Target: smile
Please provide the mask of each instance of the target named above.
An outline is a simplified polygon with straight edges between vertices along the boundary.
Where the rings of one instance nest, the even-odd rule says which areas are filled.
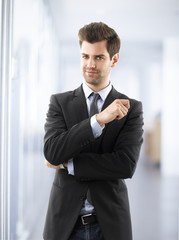
[[[99,72],[96,71],[84,71],[88,74],[95,74]]]

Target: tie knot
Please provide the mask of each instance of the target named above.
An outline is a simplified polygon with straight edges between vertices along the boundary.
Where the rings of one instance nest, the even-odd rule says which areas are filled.
[[[93,95],[92,101],[97,101],[100,96],[98,93],[96,93],[92,92],[91,95],[92,97]]]

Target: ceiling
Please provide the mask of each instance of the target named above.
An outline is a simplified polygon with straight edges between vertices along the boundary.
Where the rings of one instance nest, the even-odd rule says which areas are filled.
[[[46,0],[47,5],[48,3],[50,13],[52,14],[55,26],[58,36],[61,41],[70,41],[76,40],[78,31],[83,25],[96,21],[103,21],[116,30],[121,38],[128,41],[151,42],[160,42],[168,38],[175,37],[179,37],[179,0],[107,0],[92,0],[88,1],[82,0]]]

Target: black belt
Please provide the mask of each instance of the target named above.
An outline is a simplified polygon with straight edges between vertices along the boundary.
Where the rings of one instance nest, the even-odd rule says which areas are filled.
[[[97,219],[96,214],[87,214],[85,215],[80,215],[77,220],[77,224],[87,225],[88,224],[97,222]]]

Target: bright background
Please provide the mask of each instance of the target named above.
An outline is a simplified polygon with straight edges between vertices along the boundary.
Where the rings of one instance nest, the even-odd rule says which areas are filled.
[[[0,7],[0,15],[1,33],[0,37],[1,49],[0,109],[0,165],[1,169],[0,194],[0,235],[0,240],[42,240],[42,233],[51,185],[53,180],[54,171],[45,167],[43,153],[43,145],[44,125],[50,97],[53,93],[71,90],[79,86],[83,80],[80,68],[80,50],[78,44],[78,30],[84,25],[94,21],[103,21],[116,30],[122,41],[119,64],[112,70],[111,81],[117,90],[143,102],[145,126],[144,142],[138,167],[132,180],[127,180],[129,191],[134,236],[134,240],[177,240],[178,230],[178,184],[179,168],[178,164],[179,154],[179,51],[179,0],[113,0],[109,1],[101,0],[94,1],[70,0],[2,0]]]

